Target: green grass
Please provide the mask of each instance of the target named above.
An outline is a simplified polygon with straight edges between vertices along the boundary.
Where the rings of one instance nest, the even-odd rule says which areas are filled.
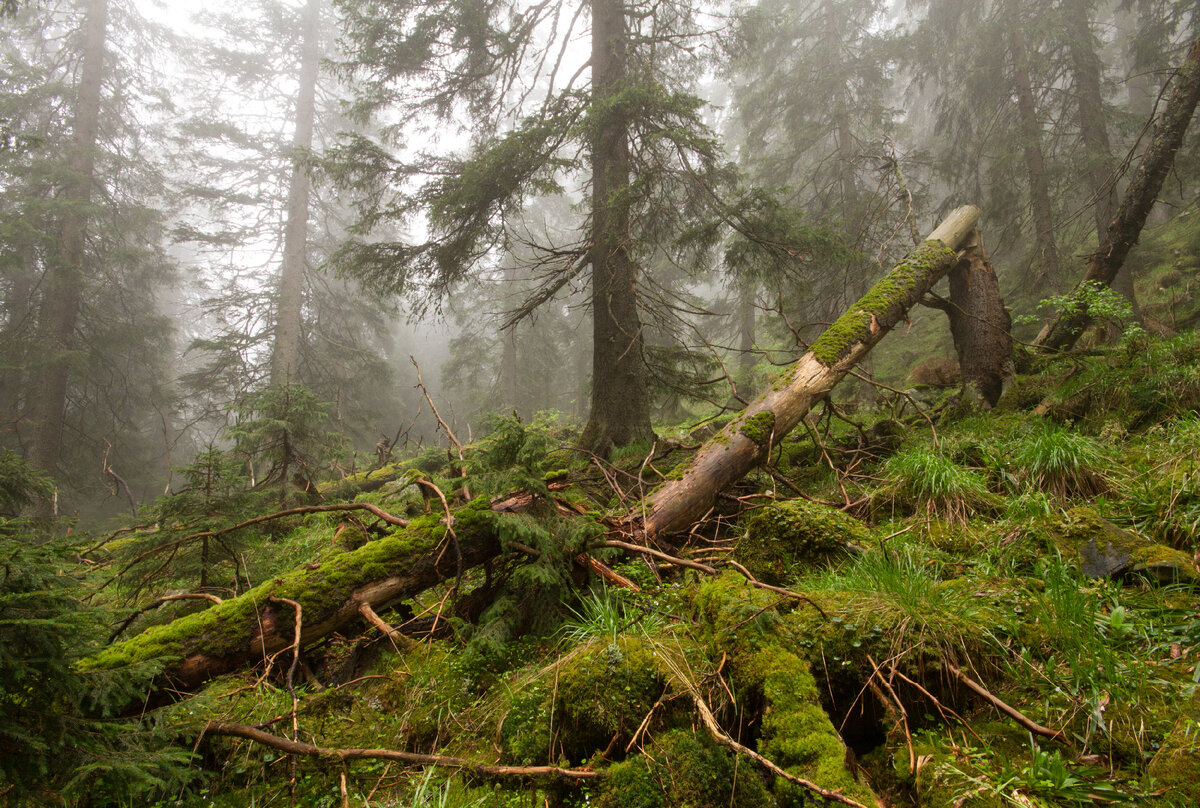
[[[1019,439],[1013,451],[1012,460],[1016,492],[1023,492],[1031,487],[1058,499],[1090,499],[1110,491],[1111,486],[1105,471],[1108,462],[1101,444],[1086,435],[1045,421]]]
[[[988,490],[986,478],[976,470],[959,466],[940,453],[922,448],[904,449],[883,463],[879,472],[886,482],[871,495],[872,511],[903,515],[911,514],[956,523],[966,523],[972,514],[995,512],[1000,501]]]

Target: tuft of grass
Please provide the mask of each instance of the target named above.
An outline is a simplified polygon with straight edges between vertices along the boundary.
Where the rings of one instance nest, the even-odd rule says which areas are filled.
[[[939,453],[922,448],[911,448],[903,451],[888,459],[881,467],[881,473],[887,482],[871,496],[871,509],[888,508],[895,514],[914,514],[964,525],[974,513],[993,513],[998,507],[998,498],[989,491],[984,476],[978,472],[958,465]]]
[[[1110,491],[1111,485],[1104,469],[1107,463],[1104,451],[1098,442],[1078,432],[1047,422],[1019,439],[1013,455],[1014,477],[1020,491],[1030,486],[1059,499],[1090,499]]]
[[[615,644],[619,636],[637,625],[643,633],[651,633],[661,625],[661,619],[653,613],[643,612],[628,602],[621,591],[602,587],[581,597],[578,606],[570,609],[572,617],[566,621],[562,630],[565,637],[572,642],[581,643],[597,640]]]

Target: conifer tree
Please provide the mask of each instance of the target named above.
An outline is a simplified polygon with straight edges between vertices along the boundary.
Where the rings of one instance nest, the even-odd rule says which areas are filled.
[[[494,248],[505,241],[508,215],[522,209],[532,197],[586,186],[586,220],[578,225],[584,235],[573,244],[553,246],[561,280],[589,269],[593,341],[591,412],[581,443],[599,452],[651,436],[645,333],[639,304],[639,276],[656,245],[662,245],[679,222],[680,196],[694,190],[694,177],[711,168],[716,147],[700,121],[698,99],[684,91],[691,70],[684,47],[694,32],[694,12],[683,4],[644,4],[613,0],[594,0],[573,8],[548,4],[525,7],[499,2],[422,4],[399,11],[343,0],[351,60],[344,69],[361,83],[360,112],[365,115],[391,107],[388,113],[401,118],[468,110],[478,124],[469,155],[403,163],[386,146],[357,140],[348,143],[331,159],[331,170],[363,193],[362,232],[389,222],[425,219],[431,237],[411,245],[387,238],[361,239],[341,251],[342,268],[387,289],[420,291],[434,305],[469,272],[494,261]],[[590,87],[577,87],[562,59],[584,12],[590,21]],[[436,179],[410,190],[431,174]]]

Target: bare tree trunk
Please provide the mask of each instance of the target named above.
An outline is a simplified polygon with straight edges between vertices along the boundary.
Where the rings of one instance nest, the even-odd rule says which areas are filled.
[[[958,252],[974,230],[980,214],[978,207],[969,206],[957,209],[926,240],[817,339],[806,354],[780,376],[772,388],[748,406],[743,413],[697,451],[680,480],[668,482],[653,495],[643,513],[628,518],[629,529],[650,539],[665,533],[686,529],[708,511],[719,493],[767,457],[770,451],[871,349],[959,261]]]
[[[16,434],[19,443],[23,412],[28,405],[26,384],[31,327],[34,322],[34,296],[37,273],[37,251],[31,242],[21,249],[11,279],[9,290],[3,303],[6,320],[0,332],[0,435]]]
[[[637,268],[628,249],[631,236],[629,185],[630,172],[629,127],[625,112],[610,107],[600,122],[592,146],[592,242],[591,247],[593,330],[593,368],[590,418],[580,440],[582,446],[603,455],[614,447],[652,438],[642,330],[637,301]],[[619,91],[628,74],[626,11],[622,0],[591,0],[592,26],[592,94],[598,106]]]
[[[744,396],[753,394],[753,370],[759,358],[754,352],[756,329],[755,283],[747,279],[738,285],[738,321],[739,353],[738,357],[739,373],[739,393]]]
[[[1111,223],[1116,206],[1117,193],[1113,171],[1115,164],[1112,156],[1101,88],[1102,67],[1096,52],[1090,22],[1087,0],[1067,0],[1068,45],[1072,62],[1081,136],[1085,150],[1086,172],[1093,201],[1097,243],[1101,242]],[[1127,267],[1122,264],[1112,285],[1130,301],[1137,319],[1141,319],[1132,279]]]
[[[1108,227],[1099,249],[1092,255],[1082,284],[1097,283],[1107,286],[1111,285],[1130,250],[1137,241],[1164,181],[1172,166],[1200,98],[1200,39],[1191,44],[1187,57],[1177,73],[1168,103],[1155,122],[1153,136],[1136,170],[1114,218]],[[1091,320],[1090,314],[1080,306],[1076,311],[1063,313],[1040,333],[1035,343],[1043,349],[1062,350],[1071,347]]]
[[[503,345],[503,351],[501,365],[501,385],[502,395],[501,408],[506,415],[518,411],[518,387],[517,383],[518,363],[515,329],[515,325],[501,331],[501,338]]]
[[[320,22],[321,0],[308,0],[304,13],[301,64],[292,160],[293,164],[289,187],[283,256],[278,289],[275,334],[271,367],[271,384],[282,385],[297,381],[301,340],[301,321],[306,261],[310,190],[310,179],[304,163],[304,155],[312,146],[315,111],[315,95],[320,59]]]
[[[1035,251],[1041,272],[1048,277],[1057,278],[1059,274],[1059,258],[1054,236],[1053,218],[1044,155],[1041,144],[1042,132],[1028,67],[1028,59],[1022,28],[1014,13],[1008,15],[1009,49],[1012,62],[1012,81],[1017,100],[1023,140],[1024,159],[1029,182],[1030,203],[1035,233]]]
[[[994,406],[1015,373],[1012,356],[1011,320],[1001,295],[994,270],[986,255],[980,234],[977,230],[966,246],[964,259],[949,273],[950,301],[947,312],[960,367],[963,384],[971,386],[989,406]]]
[[[29,460],[37,467],[54,475],[60,457],[65,419],[67,389],[71,371],[72,355],[76,351],[75,330],[83,298],[86,229],[95,169],[95,150],[97,139],[104,65],[108,0],[91,0],[86,8],[84,48],[74,114],[74,142],[68,160],[68,174],[63,192],[63,210],[58,254],[48,262],[39,321],[39,343],[49,357],[37,373],[31,411],[34,431]]]

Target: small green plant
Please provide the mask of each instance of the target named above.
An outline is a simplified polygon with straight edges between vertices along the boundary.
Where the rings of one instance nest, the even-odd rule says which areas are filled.
[[[973,513],[996,511],[999,501],[988,489],[985,477],[976,471],[957,465],[940,453],[922,448],[913,448],[902,451],[885,461],[880,470],[881,475],[887,482],[871,496],[872,509],[882,508],[889,509],[894,513],[909,514],[941,519],[955,523],[966,523]]]

